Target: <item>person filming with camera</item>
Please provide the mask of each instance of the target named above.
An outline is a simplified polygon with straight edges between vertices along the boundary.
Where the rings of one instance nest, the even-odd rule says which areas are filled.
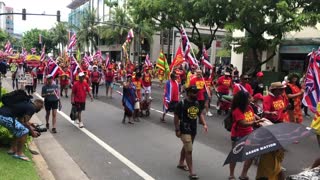
[[[37,132],[30,122],[29,122],[33,114],[37,113],[44,107],[44,103],[41,99],[37,99],[33,101],[23,101],[10,105],[10,106],[5,103],[0,109],[0,125],[6,128],[13,134],[14,138],[11,145],[10,149],[7,153],[15,158],[26,161],[30,161],[30,159],[23,154],[23,148],[26,142],[29,133],[32,137],[36,137],[40,136],[40,132]],[[10,97],[7,99],[13,99]]]

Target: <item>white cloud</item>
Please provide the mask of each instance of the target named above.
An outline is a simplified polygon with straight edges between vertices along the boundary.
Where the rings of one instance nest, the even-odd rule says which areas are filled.
[[[4,0],[3,2],[9,7],[13,7],[15,13],[21,13],[23,8],[25,8],[27,13],[33,13],[40,14],[45,12],[45,14],[56,14],[59,9],[61,12],[61,21],[68,21],[68,15],[71,10],[66,7],[72,0]],[[44,29],[49,29],[54,26],[57,21],[56,16],[35,16],[27,15],[26,20],[27,21],[23,21],[21,15],[14,15],[14,33],[22,33],[29,30],[33,28]]]

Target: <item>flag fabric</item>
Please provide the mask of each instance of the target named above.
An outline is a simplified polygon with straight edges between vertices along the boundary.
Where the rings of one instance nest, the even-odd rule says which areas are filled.
[[[12,54],[13,49],[12,49],[10,41],[8,40],[5,46],[5,53]]]
[[[167,62],[167,60],[165,56],[161,50],[159,57],[157,61],[156,68],[157,66],[160,70],[161,69],[166,72],[166,71],[170,71],[169,66]]]
[[[184,61],[184,56],[180,45],[178,48],[174,59],[170,66],[170,71],[172,71],[172,69],[176,66],[177,66],[181,65]]]
[[[93,55],[93,59],[96,59],[100,62],[102,62],[102,55],[101,50],[97,50],[94,56]]]
[[[205,58],[203,59],[209,60],[208,52],[207,51],[205,47],[203,47],[202,54],[202,56]]]
[[[316,52],[315,52],[311,54],[309,61],[308,69],[307,70],[305,82],[305,89],[306,87],[303,97],[303,101],[302,99],[303,104],[309,108],[312,112],[316,113],[316,110],[317,104],[320,100],[320,69],[319,71],[320,55]]]
[[[134,36],[133,29],[130,29],[128,32],[127,38],[127,42],[131,42],[131,40],[132,40]]]
[[[149,57],[149,54],[147,54],[145,60],[145,65],[150,67],[151,65],[152,67],[152,64]]]
[[[72,50],[74,46],[75,46],[77,42],[76,38],[76,34],[74,33],[71,37],[69,41],[68,50]]]
[[[24,62],[26,58],[26,57],[28,54],[27,50],[25,49],[27,48],[22,48],[22,51],[20,56],[22,57],[22,61]]]
[[[181,40],[184,53],[185,58],[187,62],[188,62],[190,66],[198,66],[198,62],[197,61],[191,54],[192,49],[191,44],[186,33],[185,29],[182,26],[180,30],[181,36]]]
[[[73,80],[77,73],[77,72],[79,68],[81,72],[82,70],[80,66],[74,57],[75,56],[68,57],[70,58],[70,79],[72,83],[73,81]]]
[[[171,102],[172,98],[172,93],[178,91],[179,87],[179,85],[177,81],[168,80],[165,84],[164,89],[163,106],[163,111],[166,112],[168,111],[170,102]]]
[[[213,65],[207,60],[205,58],[201,58],[201,61],[204,66],[209,69],[212,69],[213,67]]]
[[[31,48],[30,52],[31,50],[31,54],[35,54],[36,52],[36,48]]]
[[[110,61],[110,57],[109,53],[106,53],[106,62],[105,63],[107,69],[108,66]]]
[[[45,53],[45,44],[42,49],[40,60],[40,61],[44,61],[46,56]]]
[[[57,63],[51,58],[50,58],[47,65],[46,71],[46,75],[49,75],[53,77],[54,78],[58,75],[59,75],[62,70],[61,69]]]

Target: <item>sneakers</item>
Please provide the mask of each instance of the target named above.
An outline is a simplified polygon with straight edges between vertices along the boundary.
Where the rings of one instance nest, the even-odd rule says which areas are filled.
[[[79,120],[75,120],[74,122],[75,124],[79,124]]]
[[[79,124],[79,128],[83,128],[84,126],[84,125],[81,121]]]
[[[214,115],[209,111],[209,112],[205,114],[210,117]]]

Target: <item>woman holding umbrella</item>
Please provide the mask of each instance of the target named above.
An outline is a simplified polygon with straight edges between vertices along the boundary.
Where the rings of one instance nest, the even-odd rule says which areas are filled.
[[[231,131],[232,148],[234,148],[235,143],[240,139],[245,136],[253,132],[253,126],[255,126],[259,124],[263,120],[256,120],[255,117],[254,112],[250,105],[249,100],[250,94],[246,92],[242,91],[240,91],[234,96],[231,109],[232,113],[232,117],[233,123]],[[247,175],[247,173],[252,163],[252,159],[250,159],[245,161],[241,175],[239,178],[241,180],[245,180],[249,179]],[[236,162],[232,162],[229,167],[230,169],[230,173],[229,180],[235,180],[234,171],[236,166]]]

